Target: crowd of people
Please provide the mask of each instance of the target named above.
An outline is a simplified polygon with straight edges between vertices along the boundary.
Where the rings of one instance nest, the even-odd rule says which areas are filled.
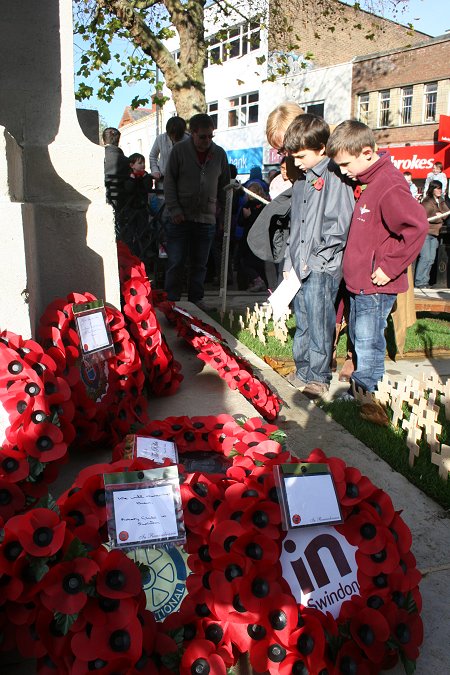
[[[378,153],[375,136],[369,127],[352,119],[344,122],[331,131],[324,118],[303,112],[297,104],[288,102],[277,107],[268,117],[266,131],[269,144],[279,152],[280,164],[264,180],[260,167],[253,167],[245,184],[236,183],[237,168],[228,162],[225,150],[213,142],[214,124],[208,114],[195,114],[187,124],[179,117],[170,118],[165,133],[157,137],[150,153],[150,173],[145,172],[145,158],[137,152],[127,159],[118,146],[120,131],[111,128],[104,130],[106,199],[113,205],[117,238],[126,242],[132,250],[145,259],[145,243],[149,241],[153,254],[166,256],[164,287],[169,300],[178,301],[186,288],[188,300],[204,309],[204,287],[209,259],[219,274],[227,187],[233,185],[230,249],[230,274],[235,274],[239,290],[262,292],[294,274],[298,289],[291,301],[297,323],[292,350],[296,369],[288,377],[291,384],[312,399],[324,396],[331,382],[337,322],[345,311],[349,328],[350,379],[361,389],[373,393],[384,372],[385,344],[384,331],[397,296],[408,289],[407,267],[415,267],[415,286],[421,288],[428,286],[441,230],[450,209],[446,200],[447,179],[440,162],[436,162],[426,181],[423,195],[419,195],[410,172],[401,173],[393,164],[388,153]],[[352,387],[345,396],[352,397]]]

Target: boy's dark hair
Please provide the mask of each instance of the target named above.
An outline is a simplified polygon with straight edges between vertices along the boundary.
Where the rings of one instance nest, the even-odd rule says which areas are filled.
[[[432,198],[433,196],[433,191],[438,188],[442,190],[443,190],[443,186],[440,180],[432,180],[429,185],[426,193],[426,197]]]
[[[405,176],[412,176],[412,173],[409,171],[404,171],[403,174]]]
[[[335,158],[339,152],[346,152],[355,157],[360,155],[364,147],[369,147],[374,151],[376,148],[376,139],[371,129],[366,125],[356,120],[347,120],[338,125],[331,134],[326,146],[326,154],[331,158]]]
[[[229,163],[229,165],[230,177],[233,179],[237,177],[238,173],[238,171],[236,165],[232,163]]]
[[[204,113],[200,113],[195,115],[190,119],[189,124],[189,128],[191,132],[195,132],[202,128],[210,128],[214,129],[214,124],[212,118],[208,115]]]
[[[103,143],[106,145],[113,145],[117,146],[119,142],[121,134],[117,128],[109,127],[103,130],[102,137]]]
[[[173,116],[167,121],[166,128],[166,133],[171,137],[173,136],[175,141],[177,142],[181,140],[186,131],[186,121],[182,118],[178,116]]]
[[[443,166],[442,162],[438,161],[436,161],[433,166],[437,168],[442,172],[443,168]]]
[[[289,126],[284,137],[283,145],[285,150],[289,152],[297,152],[304,149],[315,150],[320,150],[326,146],[330,134],[330,130],[329,126],[322,117],[309,113],[305,113],[297,116]]]
[[[136,162],[137,160],[142,159],[145,161],[145,157],[142,154],[138,153],[133,153],[133,154],[129,156],[128,160],[130,164],[132,164]]]

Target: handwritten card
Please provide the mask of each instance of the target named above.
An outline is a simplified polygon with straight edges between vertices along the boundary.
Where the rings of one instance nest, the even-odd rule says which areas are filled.
[[[111,346],[111,340],[106,327],[104,312],[100,310],[88,314],[75,316],[80,337],[80,342],[83,352],[87,353],[107,347]]]
[[[127,544],[148,542],[153,540],[170,539],[176,537],[178,533],[177,522],[172,485],[168,485],[138,489],[115,491],[113,497],[115,522],[118,544],[123,543]]]
[[[301,283],[296,274],[294,269],[292,268],[289,273],[288,278],[283,280],[271,295],[269,296],[268,301],[272,307],[274,321],[278,321],[283,315],[287,313],[290,303],[296,294],[300,287]]]
[[[178,463],[178,455],[176,445],[174,442],[162,440],[152,437],[136,436],[135,443],[135,455],[138,457],[144,457],[152,460],[157,463],[163,463],[166,458],[170,460],[174,463]]]
[[[168,545],[185,543],[186,537],[179,481],[178,466],[172,465],[165,467],[136,471],[104,474],[108,532],[112,547],[126,549],[142,547],[157,547]]]
[[[332,476],[327,465],[321,464],[304,463],[297,465],[282,465],[275,467],[274,473],[279,495],[285,529],[315,525],[333,524],[342,522],[342,516]]]

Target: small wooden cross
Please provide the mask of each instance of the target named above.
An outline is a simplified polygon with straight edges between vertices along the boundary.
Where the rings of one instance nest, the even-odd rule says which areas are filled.
[[[431,462],[439,467],[439,474],[444,480],[448,480],[448,475],[450,471],[450,446],[442,444],[441,449],[441,453],[433,452],[431,456]]]
[[[393,392],[392,394],[390,407],[393,413],[392,424],[393,426],[397,426],[398,422],[403,419],[404,414],[403,407],[403,401],[402,397]]]
[[[409,462],[410,466],[414,466],[415,458],[419,456],[420,450],[418,446],[422,435],[422,430],[417,425],[417,415],[411,413],[409,420],[403,419],[402,424],[403,429],[407,430],[406,444],[409,450]]]
[[[238,321],[240,329],[243,330],[245,329],[245,324],[242,315],[239,315],[239,317]]]
[[[441,389],[441,395],[442,393],[441,400],[443,401],[445,410],[445,416],[447,420],[450,420],[450,377],[445,384]]]
[[[442,431],[442,425],[437,423],[432,423],[425,427],[426,440],[430,447],[431,452],[437,452],[440,446],[440,442],[437,437],[441,435]]]

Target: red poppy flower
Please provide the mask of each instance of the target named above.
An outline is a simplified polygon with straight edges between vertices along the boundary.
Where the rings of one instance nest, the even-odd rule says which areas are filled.
[[[17,533],[17,537],[25,552],[36,557],[49,557],[57,553],[63,545],[66,527],[66,523],[62,521],[56,512],[43,508],[36,508],[29,512],[11,519],[8,523],[8,528]]]
[[[366,505],[348,518],[343,525],[337,525],[336,529],[344,535],[351,544],[358,547],[360,552],[367,554],[375,554],[383,550],[387,542],[393,539],[388,529],[379,518],[375,511]]]
[[[280,431],[276,425],[269,424],[262,419],[258,417],[254,417],[252,418],[247,418],[244,422],[243,429],[249,432],[256,432],[264,434],[266,437],[270,437],[271,434]]]
[[[79,659],[88,662],[101,659],[107,662],[115,658],[127,658],[132,664],[138,660],[142,652],[142,627],[140,622],[134,615],[125,623],[119,626],[113,626],[94,624],[90,630],[83,630],[74,635],[71,642],[74,655]]]
[[[216,646],[208,640],[195,640],[187,647],[182,657],[180,668],[180,675],[190,675],[193,673],[208,673],[211,675],[226,675],[226,667],[222,657],[217,652]]]
[[[401,512],[396,512],[389,526],[389,529],[395,540],[401,554],[405,554],[410,551],[412,543],[412,535],[410,530],[403,520],[400,515]]]
[[[89,597],[89,599],[83,610],[83,615],[88,623],[98,625],[107,625],[111,627],[115,627],[123,625],[133,616],[137,616],[138,606],[136,599],[131,597],[120,599],[101,596]]]
[[[10,528],[10,519],[5,528],[2,542],[0,545],[0,574],[8,575],[10,576],[14,574],[14,564],[19,557],[24,555],[23,547],[18,538],[17,533]]]
[[[365,654],[369,660],[375,663],[381,663],[385,655],[386,643],[390,634],[389,624],[385,618],[379,611],[366,607],[357,610],[350,620],[350,631],[352,636],[356,643]]]
[[[42,424],[36,425],[33,429],[30,425],[25,428],[20,429],[18,433],[18,443],[28,454],[44,463],[56,460],[64,456],[67,451],[67,443],[65,443],[62,432],[57,426],[48,422],[43,422]]]
[[[98,570],[97,564],[88,558],[76,558],[73,560],[60,563],[54,566],[45,576],[40,586],[41,590],[41,599],[43,604],[48,610],[60,612],[66,614],[74,614],[79,612],[83,608],[87,601],[86,586]]]
[[[395,603],[391,603],[385,609],[384,614],[388,621],[391,631],[391,635],[397,644],[399,649],[408,660],[415,661],[419,655],[419,648],[423,641],[423,626],[421,618],[418,613],[410,613],[404,609],[399,609]]]
[[[63,660],[71,655],[71,649],[70,645],[71,637],[69,633],[65,635],[58,627],[53,612],[41,607],[36,619],[36,630],[39,637],[54,662],[59,663]]]
[[[244,607],[251,612],[257,612],[268,607],[272,604],[272,600],[282,594],[280,567],[279,563],[269,568],[259,563],[255,563],[246,576],[242,579],[239,591],[239,596]]]
[[[336,657],[335,669],[332,674],[339,675],[342,673],[356,673],[359,675],[372,675],[374,671],[371,662],[367,660],[362,650],[353,642],[347,641],[341,647]]]
[[[396,569],[389,575],[389,586],[396,591],[407,592],[415,588],[420,582],[422,576],[416,566],[416,560],[412,552],[401,554],[400,562]]]
[[[280,552],[279,544],[271,538],[267,537],[263,532],[249,531],[238,537],[233,543],[233,552],[249,559],[257,562],[261,561],[268,565],[274,564],[279,560]]]
[[[369,479],[361,474],[361,473],[358,469],[351,467],[347,467],[345,471],[346,493],[341,497],[341,506],[353,506],[368,498],[376,489]]]
[[[14,483],[0,477],[0,517],[6,521],[10,518],[24,509],[25,505],[25,495],[19,486]]]
[[[313,181],[312,184],[315,190],[319,191],[323,188],[324,184],[324,180],[323,177],[319,177]]]
[[[279,505],[268,501],[260,501],[243,512],[240,522],[245,529],[254,528],[270,538],[278,539],[280,533],[281,513]]]
[[[33,624],[27,624],[16,626],[16,640],[17,648],[20,654],[27,659],[34,658],[42,658],[46,653],[46,648],[41,640],[37,631],[36,624],[32,623]]]
[[[320,612],[314,614],[312,611],[302,607],[299,613],[299,628],[290,635],[290,646],[297,654],[301,661],[305,664],[309,671],[318,672],[326,666],[325,661],[325,636],[321,621]]]
[[[142,578],[139,569],[133,561],[129,558],[120,550],[112,550],[102,562],[100,570],[96,581],[97,592],[106,597],[116,599],[120,599],[137,595],[142,587]]]

